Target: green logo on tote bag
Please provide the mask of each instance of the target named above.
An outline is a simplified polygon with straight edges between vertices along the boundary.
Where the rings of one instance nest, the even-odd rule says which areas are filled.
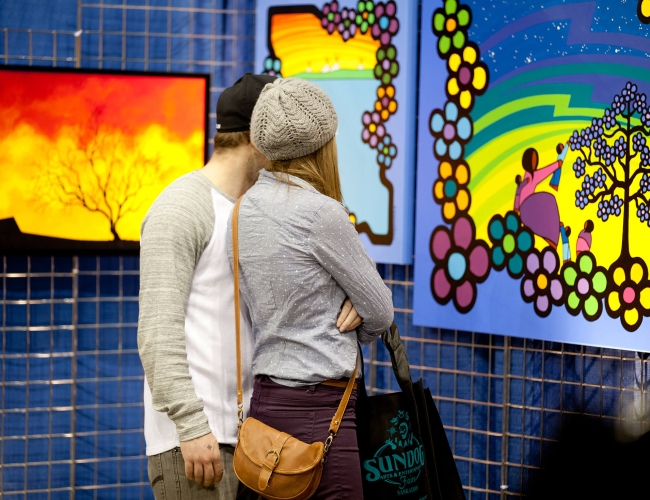
[[[419,487],[417,481],[424,466],[424,449],[414,434],[411,425],[409,412],[399,410],[397,416],[390,420],[392,425],[387,431],[388,437],[383,446],[376,451],[373,458],[365,461],[363,467],[366,473],[366,480],[370,482],[382,481],[398,486],[397,496],[400,496],[417,492]]]

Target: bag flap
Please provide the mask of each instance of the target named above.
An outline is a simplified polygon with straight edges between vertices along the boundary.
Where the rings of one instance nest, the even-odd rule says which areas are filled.
[[[310,445],[290,436],[284,445],[281,451],[278,465],[274,472],[287,475],[298,474],[311,470],[322,461],[324,445],[321,441]],[[273,442],[281,432],[253,418],[247,418],[239,431],[239,445],[248,459],[261,468],[267,455],[272,448]]]

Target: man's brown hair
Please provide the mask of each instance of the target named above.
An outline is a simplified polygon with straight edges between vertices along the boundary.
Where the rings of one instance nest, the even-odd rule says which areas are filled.
[[[250,143],[250,131],[242,131],[240,132],[218,132],[214,137],[214,151],[217,152],[220,150],[232,149],[242,145],[246,145]]]

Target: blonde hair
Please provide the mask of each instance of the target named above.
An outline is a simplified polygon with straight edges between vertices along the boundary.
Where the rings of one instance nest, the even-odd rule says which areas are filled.
[[[314,152],[301,157],[289,160],[272,160],[267,170],[275,174],[280,179],[291,184],[287,176],[293,175],[307,182],[322,194],[327,196],[339,202],[343,202],[338,166],[336,141],[333,137],[329,142]]]

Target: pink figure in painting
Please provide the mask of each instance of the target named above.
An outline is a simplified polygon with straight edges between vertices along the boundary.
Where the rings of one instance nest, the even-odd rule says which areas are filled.
[[[559,209],[554,195],[546,192],[535,192],[539,183],[550,176],[562,166],[562,159],[558,160],[552,164],[542,168],[538,168],[539,158],[537,150],[529,147],[523,154],[522,163],[525,173],[522,183],[526,182],[519,194],[521,220],[531,231],[545,240],[552,248],[557,248],[560,231]]]
[[[515,182],[517,186],[516,191],[514,205],[514,211],[519,214],[521,202],[521,191],[528,182],[528,180],[522,180],[521,175],[516,175]]]
[[[587,220],[584,225],[584,229],[579,233],[576,243],[576,258],[580,253],[590,251],[592,244],[592,232],[594,228],[594,224],[592,220]]]

